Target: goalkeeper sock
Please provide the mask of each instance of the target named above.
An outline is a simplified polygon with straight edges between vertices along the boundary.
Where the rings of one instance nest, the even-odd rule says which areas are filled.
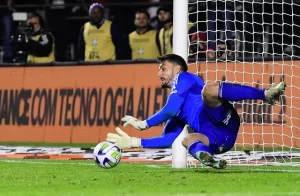
[[[229,101],[239,101],[247,99],[257,99],[264,100],[265,98],[265,90],[239,84],[229,83],[222,82],[220,83],[219,92],[219,97]]]
[[[188,147],[188,151],[194,158],[199,160],[199,157],[196,156],[196,153],[201,151],[202,152],[206,152],[210,154],[212,154],[212,153],[209,147],[198,141],[193,143]]]

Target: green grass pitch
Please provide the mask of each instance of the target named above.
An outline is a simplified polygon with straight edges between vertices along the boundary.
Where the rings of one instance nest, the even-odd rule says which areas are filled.
[[[202,195],[281,195],[300,195],[300,172],[299,167],[255,166],[230,166],[223,170],[219,170],[201,167],[197,168],[177,169],[171,168],[169,164],[137,163],[131,163],[121,162],[117,167],[110,169],[104,169],[99,167],[92,161],[40,160],[0,159],[0,169],[1,167],[0,179],[1,195],[44,195],[83,196],[87,195],[112,196],[136,196],[140,195],[151,196]]]

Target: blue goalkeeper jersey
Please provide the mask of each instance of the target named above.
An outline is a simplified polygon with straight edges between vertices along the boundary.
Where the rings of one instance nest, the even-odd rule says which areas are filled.
[[[193,130],[200,130],[200,113],[203,107],[203,102],[201,92],[205,84],[203,80],[194,74],[186,72],[181,72],[175,76],[172,82],[172,87],[171,92],[165,105],[161,110],[152,116],[147,119],[146,121],[149,127],[155,126],[160,124],[174,117],[181,119],[184,124],[188,124]]]

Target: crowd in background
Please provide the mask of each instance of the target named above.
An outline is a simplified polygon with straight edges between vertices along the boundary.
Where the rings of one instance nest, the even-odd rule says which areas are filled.
[[[112,0],[26,0],[6,0],[0,2],[1,30],[1,37],[0,42],[2,57],[0,61],[7,62],[15,62],[16,46],[11,43],[12,35],[16,35],[19,23],[15,22],[12,13],[29,12],[27,20],[32,25],[31,32],[24,34],[25,45],[23,49],[28,53],[26,59],[30,63],[45,63],[55,61],[75,61],[79,60],[86,61],[121,60],[138,59],[155,59],[157,56],[172,52],[173,42],[173,11],[172,0],[132,0],[128,1]],[[189,39],[189,58],[232,59],[251,56],[263,56],[267,55],[280,56],[296,56],[300,54],[299,45],[300,10],[297,3],[292,3],[266,1],[228,0],[224,1],[218,0],[189,0],[189,23],[188,27]],[[16,40],[20,39],[17,34]]]

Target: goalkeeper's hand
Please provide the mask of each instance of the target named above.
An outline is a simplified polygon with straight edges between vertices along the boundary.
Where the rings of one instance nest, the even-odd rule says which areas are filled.
[[[127,127],[129,125],[133,126],[136,129],[140,131],[142,131],[148,129],[148,126],[145,120],[143,121],[141,121],[134,117],[127,115],[121,119],[122,123],[123,121],[124,123],[123,127]]]
[[[137,147],[137,148],[142,147],[141,144],[141,140],[140,138],[132,137],[129,136],[118,127],[115,128],[117,129],[115,129],[118,134],[110,133],[107,134],[107,139],[105,140],[116,144],[119,148],[124,149],[134,148]]]

